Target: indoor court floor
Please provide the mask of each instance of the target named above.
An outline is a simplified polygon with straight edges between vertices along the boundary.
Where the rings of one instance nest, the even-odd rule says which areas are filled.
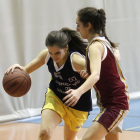
[[[41,117],[39,116],[35,116],[37,117],[28,118],[11,122],[0,124],[0,140],[37,140],[38,135],[40,127],[41,119]],[[120,136],[121,140],[140,140],[140,99],[138,100],[132,100],[130,103],[130,111],[126,118],[124,119],[123,128],[123,133],[120,134]],[[92,119],[99,113],[99,109],[98,107],[94,107],[92,113],[91,111],[90,115],[80,131],[78,133],[78,138],[82,138],[82,137],[86,131],[90,126],[92,122]],[[63,140],[63,126],[64,122],[62,122],[56,129],[53,136],[52,140]]]

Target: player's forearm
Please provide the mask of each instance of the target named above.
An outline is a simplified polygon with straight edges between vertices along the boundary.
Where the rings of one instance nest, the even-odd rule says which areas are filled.
[[[85,81],[83,85],[82,85],[77,89],[78,91],[81,95],[85,93],[87,91],[92,88],[95,83],[99,80],[99,75],[97,74],[94,74],[90,75],[86,81]]]
[[[48,51],[48,49],[45,49],[39,53],[36,58],[23,68],[25,69],[25,70],[28,74],[36,70],[42,66],[45,62],[45,59],[47,55]]]
[[[36,70],[44,64],[45,63],[41,63],[40,61],[40,63],[35,61],[34,59],[33,61],[29,63],[29,64],[22,68],[29,74]]]

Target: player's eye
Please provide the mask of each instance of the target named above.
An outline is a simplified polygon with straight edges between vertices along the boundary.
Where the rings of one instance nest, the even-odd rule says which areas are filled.
[[[60,52],[57,52],[56,55],[60,54]]]

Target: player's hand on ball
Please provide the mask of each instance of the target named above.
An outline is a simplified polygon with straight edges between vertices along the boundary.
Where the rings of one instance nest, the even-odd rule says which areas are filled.
[[[24,70],[24,67],[19,65],[20,64],[15,64],[11,66],[5,71],[5,74],[9,74],[10,70],[12,74],[15,68],[20,68],[18,69]]]
[[[82,71],[78,71],[78,72],[83,79],[87,79],[89,76],[89,75],[86,70],[80,70]]]

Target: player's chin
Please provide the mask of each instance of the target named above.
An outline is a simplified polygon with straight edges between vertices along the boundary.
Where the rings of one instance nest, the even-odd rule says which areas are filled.
[[[53,59],[57,64],[59,61],[59,59]]]

